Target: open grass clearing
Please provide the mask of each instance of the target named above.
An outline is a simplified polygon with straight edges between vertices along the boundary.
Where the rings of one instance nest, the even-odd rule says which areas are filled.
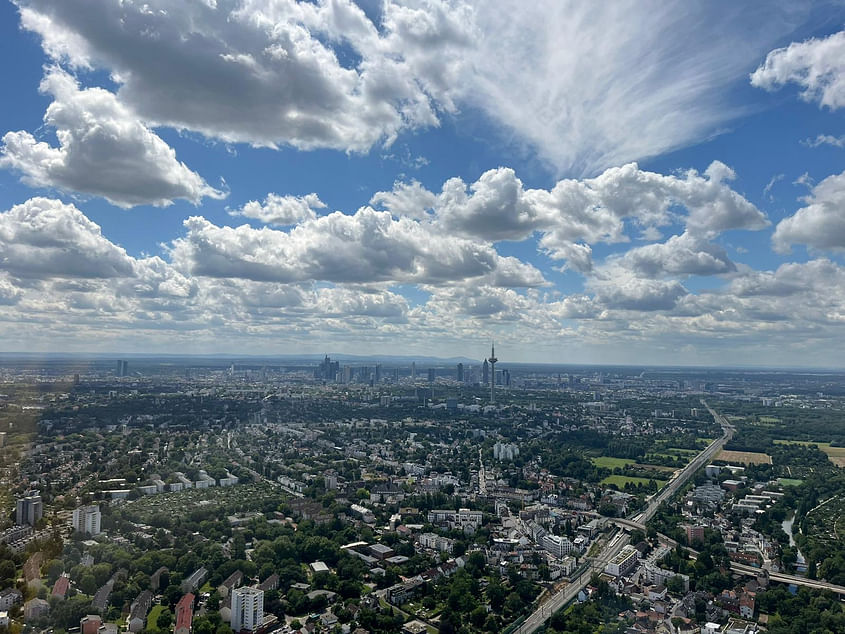
[[[668,466],[649,464],[639,463],[632,465],[636,468],[640,468],[667,473],[671,473],[677,470],[679,467]]]
[[[779,478],[778,481],[781,486],[798,486],[803,484],[803,480],[799,479],[791,478]]]
[[[665,485],[666,481],[655,478],[650,479],[641,477],[618,475],[612,475],[605,478],[600,482],[609,485],[613,484],[617,486],[621,489],[624,489],[625,484],[629,482],[635,484],[640,484],[647,485],[651,479],[657,483],[658,489],[662,488]]]
[[[772,464],[772,459],[768,454],[757,452],[752,452],[729,450],[722,449],[716,456],[714,460],[732,463],[749,464]]]
[[[611,469],[618,468],[623,468],[634,463],[636,461],[630,459],[603,456],[591,458],[591,462],[596,466],[602,468],[607,468]]]

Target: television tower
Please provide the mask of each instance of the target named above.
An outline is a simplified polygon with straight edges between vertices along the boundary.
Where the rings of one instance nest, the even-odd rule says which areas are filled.
[[[495,355],[494,344],[495,343],[491,343],[491,355],[488,361],[490,365],[490,403],[495,405],[495,398],[494,393],[496,377],[495,370],[495,365],[498,360]]]

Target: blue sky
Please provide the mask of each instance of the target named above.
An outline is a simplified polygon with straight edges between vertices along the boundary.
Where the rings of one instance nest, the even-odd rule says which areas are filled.
[[[842,3],[652,3],[504,2],[493,7],[446,0],[300,3],[286,0],[151,2],[14,0],[0,3],[0,69],[7,97],[0,101],[0,330],[5,350],[264,353],[324,352],[482,356],[488,340],[495,337],[502,360],[547,362],[839,366],[845,307],[845,35]]]

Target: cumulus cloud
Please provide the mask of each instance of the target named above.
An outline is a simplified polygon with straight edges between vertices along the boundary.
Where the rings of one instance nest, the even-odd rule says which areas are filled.
[[[110,92],[99,88],[80,89],[75,79],[57,67],[48,70],[41,84],[41,91],[54,99],[44,115],[44,123],[55,132],[59,142],[58,148],[37,140],[27,131],[7,132],[0,153],[0,165],[21,172],[26,183],[38,187],[47,187],[104,197],[113,204],[126,208],[143,204],[165,206],[180,198],[198,204],[203,197],[222,198],[225,194],[211,187],[198,175],[177,159],[174,150],[144,124]]]
[[[694,236],[700,245],[727,230],[759,230],[770,225],[765,215],[729,184],[736,176],[733,169],[715,160],[702,174],[694,170],[667,175],[641,170],[636,163],[609,169],[593,179],[561,179],[550,189],[526,189],[512,169],[502,167],[484,172],[478,180],[468,185],[460,178],[448,179],[437,194],[427,190],[417,182],[395,184],[392,191],[376,193],[370,203],[388,209],[393,215],[424,219],[449,234],[490,242],[510,240],[521,241],[539,231],[539,247],[552,258],[565,261],[567,267],[585,273],[593,268],[591,244],[627,242],[626,220],[639,226],[643,237],[659,235],[658,227],[678,222],[685,224],[689,240]],[[711,247],[706,247],[712,257],[715,253]]]
[[[782,265],[775,271],[748,271],[732,280],[728,289],[730,293],[739,297],[787,297],[813,290],[821,290],[828,294],[834,289],[845,289],[845,270],[828,259],[818,259],[802,263],[787,263]]]
[[[620,270],[614,277],[607,279],[594,279],[587,285],[595,294],[597,302],[610,309],[647,312],[671,310],[688,291],[677,280],[656,280],[639,278]]]
[[[803,244],[813,248],[825,250],[845,250],[845,176],[844,172],[826,178],[813,187],[809,196],[804,199],[807,205],[778,223],[772,238],[775,250],[782,253],[789,253],[792,244]]]
[[[492,247],[456,237],[446,237],[433,233],[430,226],[407,218],[394,219],[389,212],[380,212],[364,207],[351,216],[337,212],[302,223],[287,232],[266,228],[254,229],[245,224],[237,228],[216,226],[201,216],[185,220],[186,236],[173,241],[170,251],[171,259],[178,268],[196,275],[215,277],[240,277],[260,281],[297,282],[311,280],[352,283],[393,282],[422,283],[441,283],[486,276],[497,276],[504,282],[517,286],[532,286],[544,283],[542,275],[534,267],[502,258]]]
[[[108,70],[119,85],[118,97],[149,123],[200,132],[211,138],[271,147],[328,148],[358,152],[392,141],[404,131],[439,125],[445,113],[458,113],[462,107],[481,111],[518,143],[532,147],[558,171],[588,176],[606,167],[657,154],[702,139],[741,111],[724,99],[730,85],[777,40],[794,29],[796,12],[770,8],[690,6],[680,2],[615,3],[507,2],[486,6],[459,0],[389,0],[380,4],[375,23],[351,0],[309,2],[257,0],[175,3],[163,1],[90,3],[83,0],[17,0],[23,27],[40,35],[45,53],[70,66]]]
[[[438,124],[438,111],[454,109],[449,92],[455,81],[448,58],[459,59],[456,50],[469,44],[467,8],[452,8],[434,0],[415,9],[385,5],[379,29],[352,0],[315,3],[257,0],[175,4],[161,0],[140,3],[108,2],[95,6],[82,0],[55,3],[44,0],[18,0],[23,27],[40,34],[46,53],[70,65],[108,69],[120,85],[118,96],[149,122],[197,131],[214,138],[263,146],[291,145],[302,149],[325,148],[364,152],[380,141],[391,142],[401,130]]]
[[[794,83],[801,87],[801,98],[835,110],[845,106],[845,31],[840,31],[824,38],[814,38],[801,42],[793,42],[787,47],[775,49],[768,54],[763,64],[750,75],[752,85],[770,91],[775,90],[789,83]]]
[[[729,258],[724,248],[688,233],[673,236],[663,243],[656,243],[635,248],[628,251],[622,256],[614,259],[615,263],[635,273],[638,277],[649,278],[658,278],[668,276],[683,276],[696,275],[703,276],[724,274],[736,271],[736,266]]]
[[[238,210],[231,211],[230,215],[241,216],[258,220],[266,224],[281,226],[289,226],[307,220],[316,218],[316,210],[325,208],[326,204],[321,201],[316,193],[311,193],[303,196],[281,195],[274,193],[269,193],[263,203],[256,201],[250,201]]]
[[[102,235],[100,227],[91,221],[73,205],[46,198],[34,198],[0,213],[0,268],[13,276],[23,278],[64,277],[75,278],[108,278],[134,275],[134,263],[123,248],[115,245]]]

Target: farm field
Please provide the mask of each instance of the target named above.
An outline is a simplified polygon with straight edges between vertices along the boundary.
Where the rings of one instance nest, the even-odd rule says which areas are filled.
[[[828,442],[802,441],[787,440],[781,439],[777,439],[773,442],[777,444],[790,444],[813,445],[817,445],[819,449],[827,455],[831,462],[841,468],[845,468],[845,447],[834,447]]]
[[[716,455],[715,460],[719,460],[732,463],[751,464],[771,464],[772,461],[771,457],[764,453],[728,450],[723,449]]]
[[[621,489],[624,488],[625,484],[629,482],[636,484],[640,484],[647,485],[650,479],[646,478],[620,475],[612,475],[605,478],[601,481],[604,484],[614,484]],[[658,486],[658,489],[662,488],[666,483],[666,481],[655,478],[654,479]]]

